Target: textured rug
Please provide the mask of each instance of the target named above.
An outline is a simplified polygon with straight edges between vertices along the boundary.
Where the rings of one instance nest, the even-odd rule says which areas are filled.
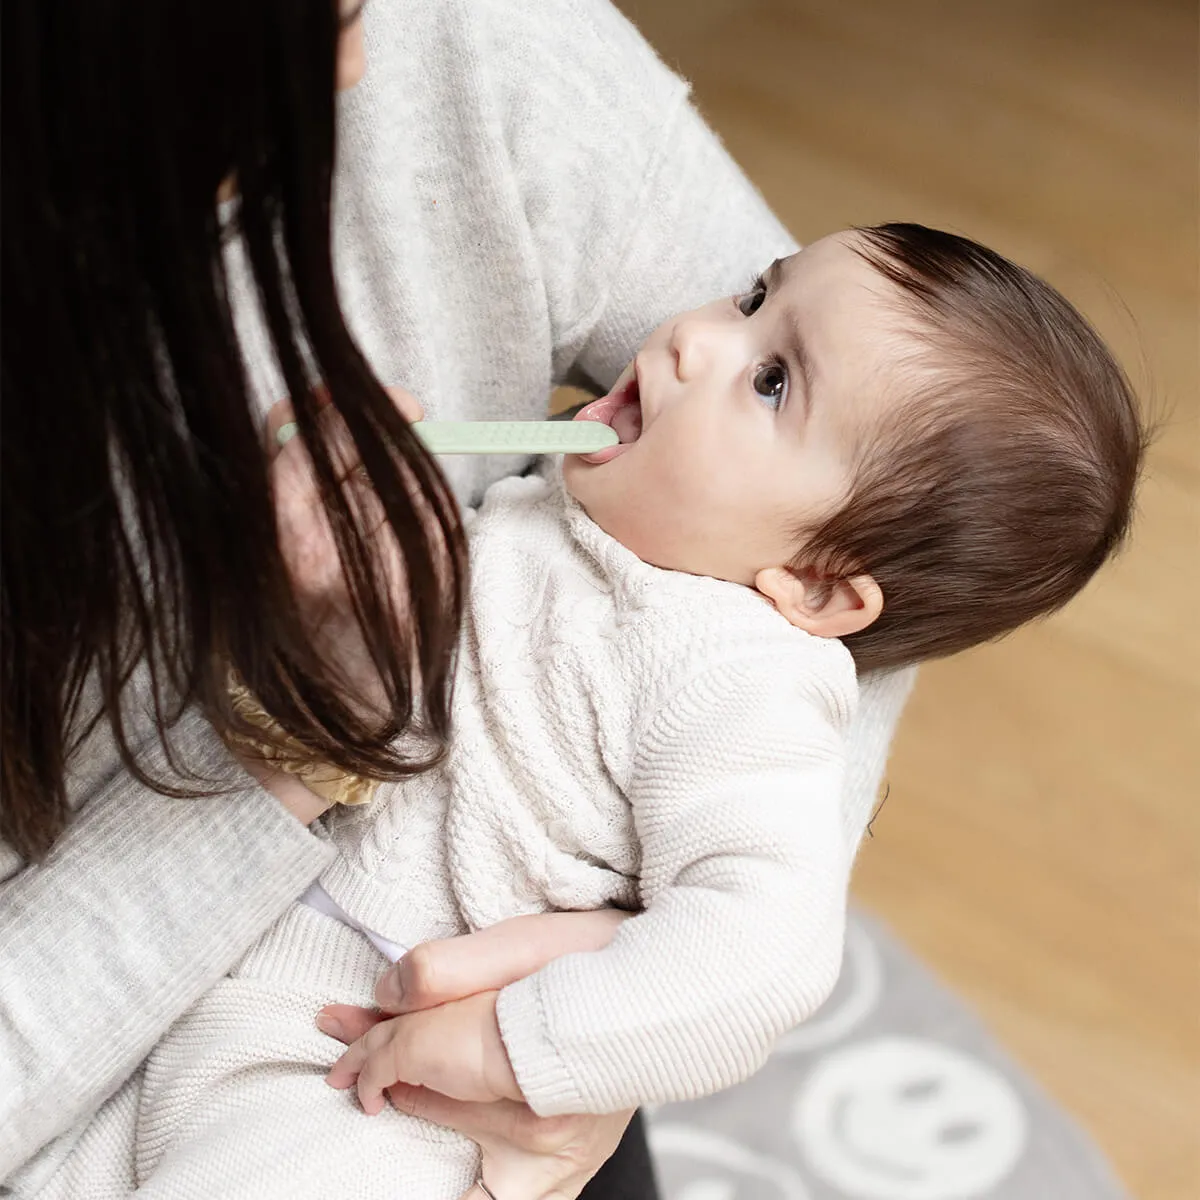
[[[976,1017],[879,923],[855,913],[849,929],[843,974],[833,995],[816,1016],[782,1042],[765,1068],[745,1085],[697,1102],[661,1107],[651,1115],[650,1137],[664,1200],[1130,1200],[1097,1148],[1066,1114],[1007,1057]]]

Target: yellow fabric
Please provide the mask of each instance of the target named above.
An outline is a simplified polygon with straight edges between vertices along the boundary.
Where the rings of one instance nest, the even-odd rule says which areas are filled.
[[[243,683],[231,681],[230,694],[235,710],[250,724],[272,735],[282,746],[228,732],[226,738],[233,748],[264,761],[279,771],[295,776],[317,795],[334,803],[352,806],[369,803],[373,799],[379,781],[348,773],[328,763],[313,760],[309,752],[264,711],[257,699]]]

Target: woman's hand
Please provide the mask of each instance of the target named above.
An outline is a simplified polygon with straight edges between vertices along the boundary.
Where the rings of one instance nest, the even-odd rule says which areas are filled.
[[[296,599],[315,644],[322,649],[331,664],[336,663],[346,683],[347,700],[371,711],[379,700],[377,675],[362,666],[367,656],[353,611],[335,544],[307,449],[297,436],[280,445],[278,435],[284,425],[294,420],[293,406],[287,398],[276,403],[268,413],[264,435],[280,547]],[[279,770],[269,762],[233,748],[239,763],[301,823],[309,826],[333,804],[310,789],[299,778]],[[352,440],[335,410],[328,403],[328,393],[320,389],[316,399],[322,404],[321,433],[328,440],[331,457],[346,479],[353,504],[370,505],[367,489],[355,485],[356,456]],[[424,412],[415,398],[401,388],[386,388],[390,397],[408,421],[420,420]],[[387,531],[382,529],[381,552],[387,554]]]
[[[359,628],[328,517],[324,507],[308,451],[299,435],[279,446],[278,432],[294,419],[293,405],[287,399],[277,402],[268,413],[265,436],[280,548],[298,604],[316,645],[346,678],[346,699],[371,711],[385,708],[379,683]],[[379,529],[378,550],[386,577],[399,572],[399,557],[382,511],[369,487],[357,476],[358,455],[345,425],[325,397],[321,428],[334,463],[344,478],[349,500],[363,512],[365,527]],[[413,422],[423,417],[421,404],[407,390],[391,387],[385,389],[403,416]]]
[[[480,1176],[495,1200],[574,1200],[616,1149],[633,1115],[633,1111],[601,1115],[571,1115],[548,1118],[537,1117],[526,1105],[511,1101],[473,1103],[451,1100],[432,1091],[402,1085],[390,1093],[392,1102],[398,1110],[457,1131],[477,1143],[482,1151]],[[480,1188],[471,1187],[460,1200],[488,1200]]]
[[[340,560],[316,482],[312,464],[302,439],[295,435],[280,447],[278,440],[280,429],[294,421],[294,410],[289,398],[276,402],[267,415],[265,437],[281,547],[296,594],[320,615],[325,608],[341,609],[349,604]],[[339,415],[328,403],[328,394],[319,388],[318,398],[324,406],[321,431],[327,440],[333,461],[349,479],[359,465],[355,446]],[[389,387],[385,390],[403,416],[411,422],[423,419],[423,409],[417,399],[402,388]]]
[[[318,1017],[319,1028],[345,1042],[359,1044],[347,1054],[359,1059],[377,1028],[393,1025],[393,1014],[413,1014],[402,1037],[408,1038],[401,1057],[427,1055],[432,1065],[437,1051],[444,1053],[455,1024],[465,1031],[466,1057],[478,1052],[480,1031],[486,1032],[489,1018],[495,1031],[494,992],[530,974],[565,953],[603,949],[629,914],[605,909],[597,912],[547,914],[514,918],[473,935],[427,943],[413,949],[382,977],[375,992],[382,1011],[343,1005],[328,1006]],[[502,1200],[573,1200],[616,1148],[633,1112],[541,1118],[517,1099],[455,1099],[430,1089],[405,1083],[386,1089],[393,1104],[403,1111],[459,1131],[479,1144],[483,1153],[482,1176],[490,1190]],[[496,1074],[482,1071],[493,1092],[504,1089]],[[452,1012],[443,1030],[437,1017],[447,1009]],[[483,1200],[477,1189],[471,1189],[468,1200]]]

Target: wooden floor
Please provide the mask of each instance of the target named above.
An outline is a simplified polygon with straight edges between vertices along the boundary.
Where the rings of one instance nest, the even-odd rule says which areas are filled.
[[[1018,1059],[1094,1133],[1140,1200],[1198,1200],[1200,1122],[1200,619],[1200,309],[1198,305],[1197,16],[1195,3],[1147,0],[627,0],[622,5],[669,62],[692,80],[698,102],[751,176],[802,241],[851,224],[908,218],[969,233],[1039,271],[1077,302],[1112,341],[1164,426],[1153,453],[1134,544],[1124,558],[1063,614],[1008,641],[926,669],[894,750],[889,799],[857,871],[857,892],[986,1017]]]

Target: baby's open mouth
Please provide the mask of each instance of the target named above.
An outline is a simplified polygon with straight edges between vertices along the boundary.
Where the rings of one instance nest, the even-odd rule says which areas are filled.
[[[633,374],[628,381],[614,389],[611,393],[587,405],[577,413],[574,419],[599,421],[610,426],[617,434],[620,440],[618,445],[608,447],[598,452],[579,456],[586,462],[597,464],[607,463],[628,449],[641,436],[643,420],[640,392],[637,376]]]

